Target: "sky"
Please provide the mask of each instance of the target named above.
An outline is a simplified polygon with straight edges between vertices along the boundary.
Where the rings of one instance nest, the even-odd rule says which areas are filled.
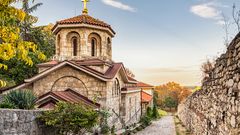
[[[208,59],[214,59],[226,50],[224,43],[223,14],[230,23],[231,21],[232,6],[234,2],[240,9],[240,0],[91,0],[88,4],[89,15],[104,21],[112,26],[112,28],[116,31],[116,35],[113,40],[113,60],[117,62],[123,62],[126,67],[132,70],[138,80],[154,85],[158,85],[166,83],[170,81],[174,81],[186,86],[200,85],[202,76],[201,71],[201,64]],[[75,16],[80,15],[83,7],[81,0],[35,0],[35,3],[40,2],[44,4],[36,11],[32,14],[39,18],[37,25],[44,25]],[[234,37],[236,30],[232,24],[230,28],[230,37]]]

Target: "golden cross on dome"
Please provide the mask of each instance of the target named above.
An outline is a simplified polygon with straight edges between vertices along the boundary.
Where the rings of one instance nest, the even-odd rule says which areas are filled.
[[[90,1],[88,0],[82,0],[83,4],[84,2],[84,7],[82,13],[88,14],[87,3],[88,2]]]

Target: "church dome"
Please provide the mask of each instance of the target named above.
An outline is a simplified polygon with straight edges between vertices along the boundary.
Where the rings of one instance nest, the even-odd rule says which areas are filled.
[[[58,21],[57,22],[53,28],[53,32],[55,30],[58,25],[70,25],[85,24],[89,25],[96,26],[109,29],[114,35],[115,33],[115,32],[111,27],[111,26],[103,21],[100,20],[92,17],[86,14],[84,14],[70,18]]]

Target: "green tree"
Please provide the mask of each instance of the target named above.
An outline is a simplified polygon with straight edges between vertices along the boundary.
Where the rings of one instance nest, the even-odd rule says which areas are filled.
[[[50,25],[35,27],[31,29],[30,38],[29,40],[32,42],[33,42],[38,45],[39,49],[45,54],[48,59],[52,57],[55,53],[55,37],[52,32],[51,29],[53,28],[53,24],[48,24]]]
[[[29,5],[30,0],[22,0],[22,10],[25,12],[26,16],[24,20],[20,24],[21,31],[21,35],[24,40],[29,40],[29,38],[31,30],[33,24],[37,22],[38,18],[31,15],[31,13],[32,13],[38,9],[43,3],[37,3],[30,7],[30,3]],[[34,3],[34,0],[31,2]]]
[[[178,104],[176,99],[173,98],[169,96],[170,97],[166,97],[164,101],[165,106],[169,108],[170,108],[171,111],[171,108],[176,108]]]
[[[43,60],[45,59],[45,55],[39,50],[38,51],[37,45],[36,45],[32,42],[25,41],[20,35],[20,30],[19,23],[23,22],[26,16],[26,13],[22,10],[14,8],[16,7],[11,6],[13,3],[19,1],[17,0],[2,0],[0,4],[0,19],[1,17],[0,26],[0,70],[6,70],[8,69],[8,65],[3,63],[3,62],[8,61],[14,58],[15,58],[19,61],[23,61],[26,64],[32,66],[33,62],[30,56],[30,52],[34,55],[39,59]],[[2,82],[6,80],[5,78],[0,78],[0,87],[4,86]]]
[[[155,92],[159,93],[158,94],[157,101],[157,105],[160,107],[165,107],[164,101],[166,97],[171,97],[178,103],[179,103],[183,101],[191,94],[191,90],[185,87],[183,87],[179,84],[174,82],[167,82],[169,83],[158,86],[155,88]]]
[[[29,57],[32,61],[31,65],[26,65],[24,61],[19,61],[19,59],[15,57],[6,61],[2,61],[3,66],[4,65],[8,65],[8,70],[0,70],[0,80],[1,78],[7,81],[7,86],[10,86],[18,84],[23,82],[24,79],[31,77],[36,74],[38,73],[38,69],[36,65],[45,61],[46,58],[48,59],[54,55],[55,49],[55,38],[50,29],[54,26],[52,24],[45,26],[33,27],[33,24],[37,22],[37,17],[34,17],[30,15],[33,11],[37,10],[38,7],[42,5],[42,3],[38,3],[30,7],[29,0],[23,0],[22,3],[22,10],[25,15],[25,18],[21,21],[20,25],[15,25],[19,27],[20,32],[19,34],[21,35],[22,39],[31,43],[33,43],[38,46],[38,50],[42,50],[41,51],[46,57],[45,59],[40,59],[36,56],[34,52],[30,51],[29,50],[28,55]]]
[[[8,86],[12,86],[23,82],[24,79],[31,77],[37,73],[38,72],[36,64],[40,63],[41,61],[35,56],[31,53],[29,54],[33,62],[33,65],[31,66],[25,64],[24,62],[20,61],[16,58],[12,58],[12,59],[8,61],[4,61],[3,63],[7,65],[8,65],[8,70],[0,70],[0,73],[3,78],[8,82]],[[13,83],[10,83],[11,82]]]

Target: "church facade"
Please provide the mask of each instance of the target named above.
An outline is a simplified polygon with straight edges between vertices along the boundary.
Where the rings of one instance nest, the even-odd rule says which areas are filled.
[[[31,90],[39,97],[35,105],[39,108],[53,108],[57,101],[64,101],[74,103],[81,102],[97,108],[106,110],[111,114],[108,120],[108,124],[111,126],[115,125],[119,130],[121,127],[119,116],[125,121],[126,125],[130,125],[139,121],[141,116],[141,89],[137,86],[138,81],[128,76],[123,63],[117,63],[112,60],[112,39],[115,35],[115,31],[106,23],[88,15],[86,8],[84,8],[82,15],[59,21],[55,25],[52,30],[56,37],[56,54],[52,60],[38,65],[39,72],[36,76],[24,80],[24,83],[9,89],[2,93],[6,93],[8,90],[27,89]]]

